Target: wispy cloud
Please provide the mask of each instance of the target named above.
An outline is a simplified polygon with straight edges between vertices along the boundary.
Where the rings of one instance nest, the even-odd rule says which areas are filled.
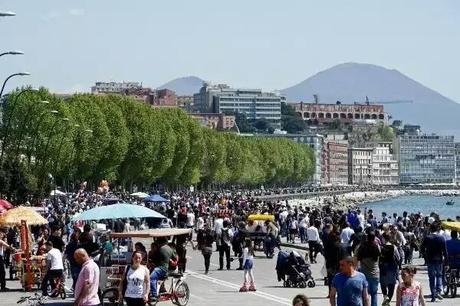
[[[61,13],[57,11],[53,10],[41,16],[41,19],[45,21],[50,21],[60,17],[61,15]]]
[[[68,13],[73,16],[81,16],[85,14],[85,13],[84,9],[71,8],[73,9],[69,9]]]

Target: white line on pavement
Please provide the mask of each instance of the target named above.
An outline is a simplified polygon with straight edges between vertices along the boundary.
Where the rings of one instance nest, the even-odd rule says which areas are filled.
[[[190,276],[203,280],[218,284],[219,285],[224,286],[230,288],[239,290],[240,286],[236,284],[225,281],[212,277],[205,275],[199,274],[195,272],[189,270],[188,272]],[[247,292],[249,293],[265,299],[273,301],[283,305],[291,305],[291,303],[289,299],[283,298],[269,294],[265,292],[259,291],[255,291],[257,292]]]

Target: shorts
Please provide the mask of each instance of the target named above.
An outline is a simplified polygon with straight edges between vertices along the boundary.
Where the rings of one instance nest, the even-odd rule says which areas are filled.
[[[243,268],[246,270],[249,270],[253,268],[253,261],[251,259],[247,259],[244,264]]]

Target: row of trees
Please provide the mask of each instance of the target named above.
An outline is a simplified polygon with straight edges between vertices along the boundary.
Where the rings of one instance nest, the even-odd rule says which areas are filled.
[[[198,184],[241,184],[246,185],[299,183],[311,176],[314,168],[314,155],[309,147],[281,139],[244,138],[235,134],[218,132],[204,128],[180,109],[157,109],[136,101],[128,97],[116,95],[102,96],[79,94],[64,99],[51,94],[42,87],[38,92],[18,90],[8,96],[3,114],[2,138],[2,151],[0,159],[0,193],[19,200],[27,193],[42,194],[50,189],[51,176],[58,185],[68,182],[88,181],[94,185],[103,179],[125,186],[132,184],[147,185],[157,182],[170,186],[186,186]]]

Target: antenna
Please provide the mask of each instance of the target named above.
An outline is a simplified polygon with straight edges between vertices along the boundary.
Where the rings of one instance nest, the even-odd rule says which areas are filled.
[[[313,96],[314,98],[315,104],[319,104],[319,98],[318,94],[314,94]]]

